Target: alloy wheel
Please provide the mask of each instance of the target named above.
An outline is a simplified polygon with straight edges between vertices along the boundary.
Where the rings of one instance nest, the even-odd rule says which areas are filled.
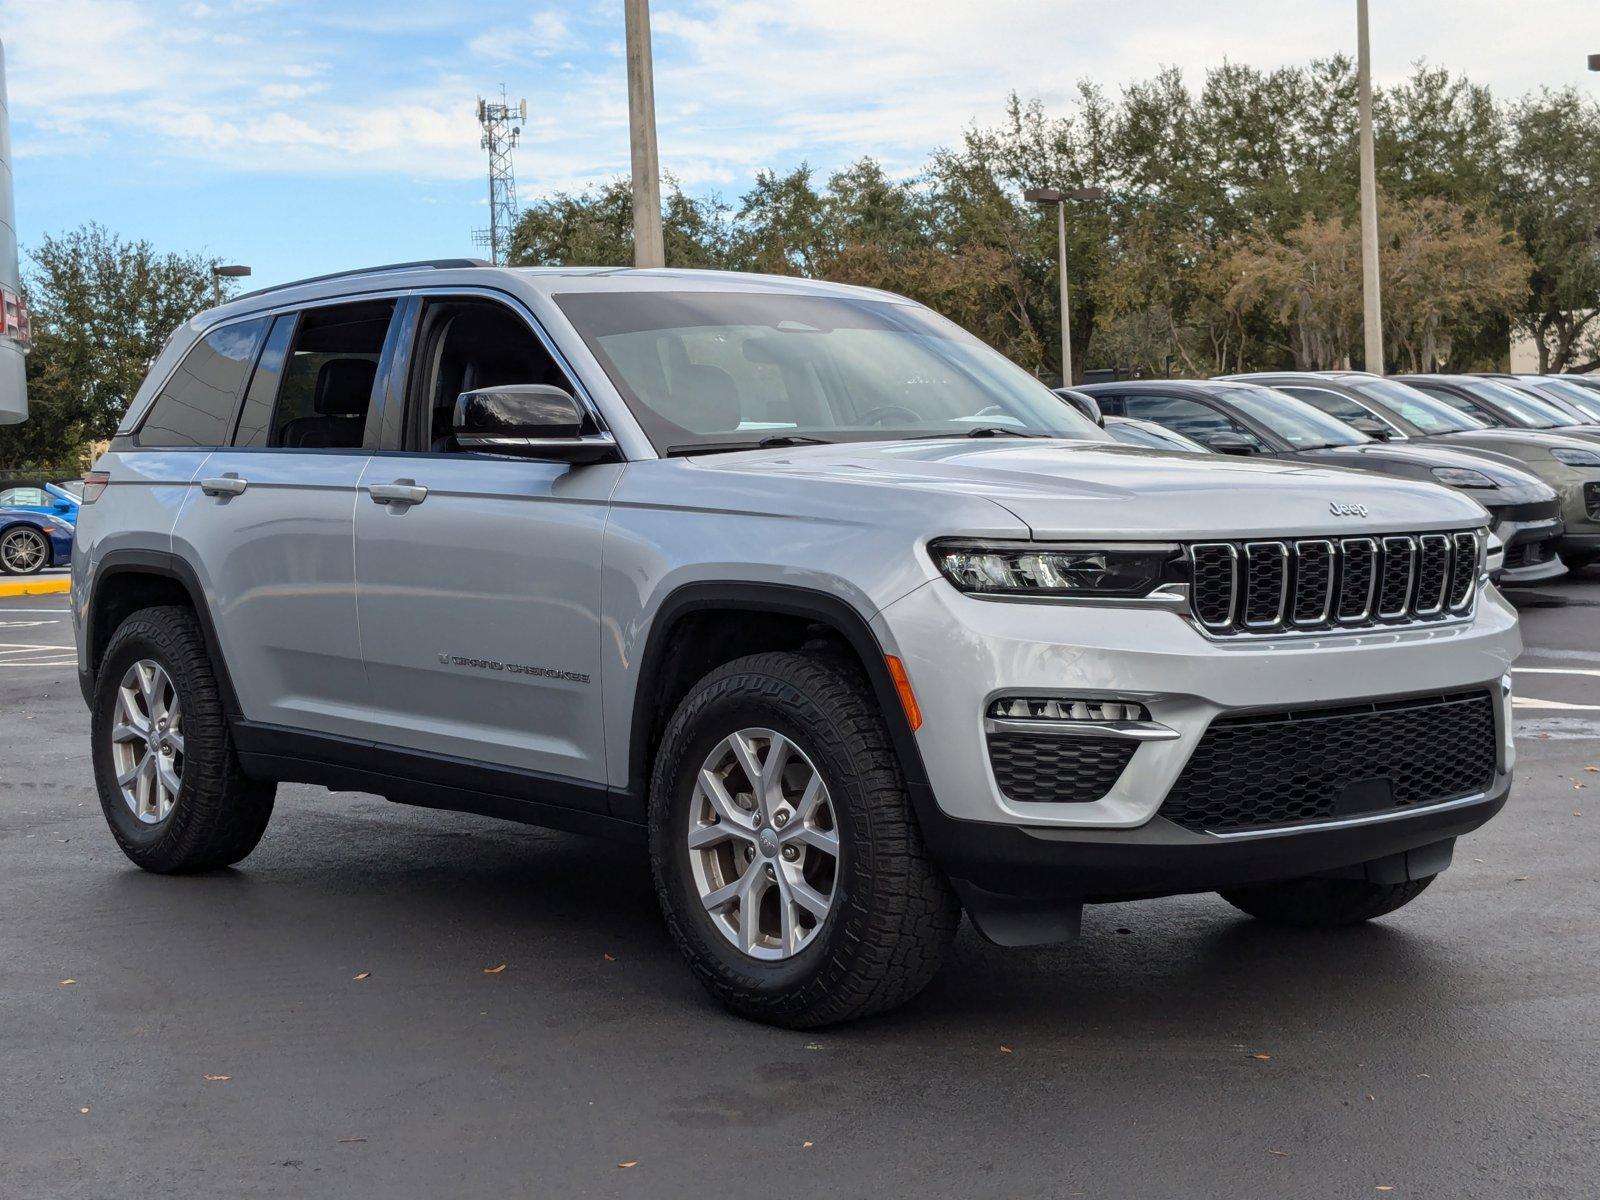
[[[714,925],[733,946],[752,958],[769,961],[788,959],[805,948],[821,929],[833,905],[839,872],[840,837],[827,786],[808,755],[790,739],[770,729],[744,728],[714,746],[699,771],[694,784],[686,842],[697,892]]]
[[[170,814],[180,792],[185,748],[181,705],[173,682],[163,667],[152,659],[142,659],[130,666],[119,684],[111,734],[112,759],[123,801],[143,824],[158,824]]]
[[[0,559],[8,571],[15,574],[33,574],[44,566],[48,556],[48,548],[42,537],[31,529],[13,529],[0,542]]]

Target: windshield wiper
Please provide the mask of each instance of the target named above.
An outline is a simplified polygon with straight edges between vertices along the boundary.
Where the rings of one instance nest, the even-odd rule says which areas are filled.
[[[771,448],[789,446],[831,444],[828,439],[794,434],[782,434],[765,437],[756,442],[757,448]]]
[[[755,449],[778,448],[788,446],[833,444],[830,440],[802,435],[784,434],[770,436],[750,441],[711,443],[692,443],[668,446],[665,452],[668,456],[679,456],[746,451]]]
[[[1003,426],[977,426],[963,431],[952,431],[932,434],[916,435],[903,440],[928,440],[946,438],[981,438],[1004,437],[1033,438],[1052,438],[1056,436],[1052,434],[1019,429]]]

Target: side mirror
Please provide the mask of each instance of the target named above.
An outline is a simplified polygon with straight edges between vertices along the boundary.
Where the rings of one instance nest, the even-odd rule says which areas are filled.
[[[1393,435],[1393,430],[1378,419],[1368,416],[1354,418],[1346,422],[1351,428],[1378,441],[1390,441]]]
[[[53,502],[52,508],[54,512],[65,515],[69,514],[74,510],[74,506],[65,500],[58,499]]]
[[[1072,388],[1054,389],[1056,395],[1100,427],[1104,428],[1104,416],[1097,400],[1091,395]]]
[[[577,463],[595,462],[616,456],[615,441],[609,433],[582,435],[585,411],[572,394],[554,385],[530,384],[485,388],[463,393],[457,399],[453,422],[454,441],[462,449],[532,458],[553,459]]]
[[[1219,453],[1231,455],[1250,455],[1258,452],[1258,445],[1249,437],[1233,430],[1218,430],[1199,439],[1210,448]]]

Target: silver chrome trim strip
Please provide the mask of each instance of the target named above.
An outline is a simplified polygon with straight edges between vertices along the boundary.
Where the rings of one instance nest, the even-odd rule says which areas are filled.
[[[1388,570],[1388,559],[1391,552],[1391,543],[1398,543],[1405,549],[1407,556],[1407,580],[1400,608],[1393,611],[1386,611],[1382,606],[1382,588],[1379,589],[1377,617],[1384,620],[1404,618],[1410,614],[1412,593],[1416,583],[1417,555],[1416,539],[1408,535],[1393,535],[1382,538],[1383,551],[1381,569],[1386,581]]]
[[[1288,546],[1280,541],[1253,541],[1243,543],[1246,571],[1246,579],[1243,611],[1239,614],[1241,623],[1246,629],[1260,629],[1275,628],[1285,623],[1285,610],[1289,591]],[[1277,610],[1275,617],[1266,621],[1251,621],[1249,612],[1253,582],[1249,577],[1253,574],[1252,551],[1257,548],[1275,550],[1279,558],[1281,572]]]
[[[1414,610],[1417,616],[1434,616],[1444,611],[1451,582],[1454,556],[1451,538],[1441,533],[1429,533],[1418,536],[1417,577],[1418,595]],[[1444,543],[1444,563],[1441,587],[1437,596],[1437,603],[1424,607],[1422,603],[1424,598],[1421,593],[1421,566],[1430,540]]]
[[[1488,793],[1480,792],[1453,800],[1429,805],[1417,805],[1387,810],[1377,813],[1345,818],[1270,829],[1221,832],[1206,831],[1207,836],[1221,840],[1248,840],[1317,832],[1383,823],[1420,815],[1445,812],[1483,802]]]
[[[1230,629],[1239,606],[1240,576],[1239,551],[1233,543],[1223,542],[1192,543],[1188,548],[1191,570],[1191,588],[1193,584],[1193,572],[1196,566],[1196,554],[1202,550],[1221,549],[1227,551],[1230,563],[1230,588],[1227,620],[1220,622],[1209,622],[1200,617],[1198,611],[1194,613],[1195,620],[1206,630]]]
[[[1377,540],[1371,537],[1351,537],[1340,540],[1341,568],[1341,582],[1344,562],[1348,561],[1348,546],[1359,543],[1365,545],[1369,549],[1371,566],[1366,599],[1362,608],[1358,614],[1345,617],[1336,610],[1335,618],[1338,622],[1353,623],[1369,621],[1376,600],[1378,580],[1381,572],[1381,560]]]
[[[1094,737],[1138,741],[1162,741],[1178,739],[1181,732],[1156,722],[1098,722],[1066,719],[1054,720],[1039,720],[985,717],[984,722],[984,733],[1020,733],[1067,737]]]
[[[1330,539],[1303,539],[1293,543],[1296,584],[1293,598],[1287,615],[1291,625],[1301,626],[1320,625],[1325,623],[1332,617],[1336,581],[1338,576],[1339,558],[1338,551]],[[1317,618],[1310,620],[1300,620],[1295,614],[1295,607],[1298,603],[1299,591],[1298,580],[1301,562],[1303,557],[1302,546],[1321,546],[1326,548],[1328,556],[1328,580],[1322,608]]]

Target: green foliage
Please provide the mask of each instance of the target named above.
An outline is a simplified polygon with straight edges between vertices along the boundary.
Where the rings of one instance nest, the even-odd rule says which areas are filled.
[[[35,344],[27,362],[30,418],[20,425],[0,427],[0,467],[76,468],[86,445],[109,439],[150,364],[175,329],[212,301],[211,261],[201,256],[157,252],[150,243],[124,241],[95,223],[59,236],[47,236],[29,252],[26,285]]]

